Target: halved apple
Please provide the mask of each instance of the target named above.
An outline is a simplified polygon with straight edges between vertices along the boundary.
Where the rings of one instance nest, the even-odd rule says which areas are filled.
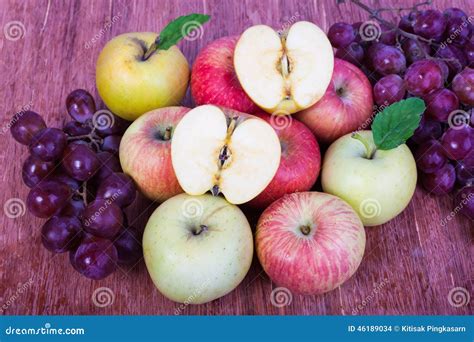
[[[291,114],[309,107],[317,102],[324,94],[331,80],[334,62],[333,50],[327,37],[323,31],[313,23],[302,21],[293,24],[287,32],[279,34],[269,26],[259,25],[248,28],[241,36],[236,46],[234,54],[234,66],[239,80],[246,93],[256,104],[269,113],[286,115]]]
[[[232,110],[220,108],[212,105],[203,105],[193,109],[184,116],[175,128],[171,148],[172,164],[179,183],[185,192],[192,195],[200,195],[210,191],[214,195],[221,193],[230,203],[237,204],[248,202],[265,189],[275,175],[279,165],[281,153],[281,148],[279,140],[273,128],[267,123],[259,118]]]

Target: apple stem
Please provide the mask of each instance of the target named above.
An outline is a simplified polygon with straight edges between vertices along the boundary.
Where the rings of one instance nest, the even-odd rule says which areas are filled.
[[[144,61],[148,60],[149,57],[158,50],[158,48],[160,40],[160,36],[158,36],[153,43],[149,46],[142,59]]]
[[[205,225],[200,225],[197,229],[193,231],[193,235],[199,235],[203,232],[207,231],[208,229],[209,228]]]
[[[311,233],[311,228],[307,225],[304,225],[300,226],[300,231],[301,231],[303,235],[309,235],[310,231]]]
[[[171,132],[172,128],[173,127],[169,126],[167,127],[166,128],[163,136],[163,140],[167,141],[171,139]]]
[[[354,133],[353,133],[351,137],[355,139],[360,141],[364,146],[366,150],[366,158],[369,159],[373,159],[373,157],[377,149],[372,145],[360,134],[356,132]]]

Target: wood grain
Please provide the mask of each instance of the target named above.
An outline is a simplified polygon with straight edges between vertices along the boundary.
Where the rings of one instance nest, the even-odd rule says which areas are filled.
[[[12,220],[2,211],[0,229],[0,312],[4,314],[169,314],[225,315],[295,314],[310,315],[391,314],[473,314],[473,298],[468,304],[458,308],[449,304],[448,293],[455,287],[464,287],[473,297],[473,223],[458,214],[444,226],[440,221],[451,213],[453,206],[451,197],[432,197],[419,188],[409,206],[399,217],[383,226],[366,229],[368,239],[365,256],[357,273],[340,288],[321,296],[293,296],[290,304],[280,308],[271,304],[271,292],[274,287],[256,260],[244,281],[234,292],[214,302],[199,306],[180,306],[164,298],[154,287],[146,271],[143,261],[131,269],[122,269],[103,281],[91,281],[79,275],[70,266],[66,255],[54,256],[43,248],[40,241],[40,228],[43,222],[28,213]],[[367,20],[367,15],[351,4],[336,6],[334,0],[306,1],[289,0],[205,1],[39,1],[23,1],[1,0],[0,15],[2,27],[13,21],[19,21],[24,27],[24,36],[14,42],[2,35],[0,39],[1,117],[0,153],[2,188],[0,196],[2,206],[11,198],[26,199],[28,191],[21,181],[21,165],[28,151],[10,138],[8,124],[12,114],[27,105],[44,116],[49,126],[61,126],[66,119],[64,100],[70,91],[77,88],[86,88],[98,98],[94,83],[95,61],[101,49],[107,41],[118,34],[133,31],[159,31],[171,18],[192,12],[208,13],[213,18],[205,27],[202,39],[181,42],[180,46],[191,64],[200,49],[218,37],[237,34],[250,25],[261,23],[279,28],[292,19],[313,21],[327,30],[331,23],[344,20],[350,22]],[[143,227],[156,205],[140,198],[128,212],[133,225]],[[91,297],[98,287],[109,287],[115,295],[113,304],[103,308],[95,306]],[[462,8],[473,14],[474,4],[469,0],[434,0],[434,6],[441,9],[454,6]],[[401,6],[412,1],[385,1],[372,2],[381,6]],[[189,95],[185,104],[192,104]]]

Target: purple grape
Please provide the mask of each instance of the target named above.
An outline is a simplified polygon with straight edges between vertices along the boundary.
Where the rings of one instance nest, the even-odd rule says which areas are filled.
[[[137,263],[143,256],[142,245],[142,236],[139,232],[132,228],[129,228],[122,231],[114,242],[116,248],[118,253],[118,263],[126,265],[133,265]]]
[[[412,39],[405,39],[401,45],[404,52],[407,60],[409,64],[411,64],[416,61],[424,59],[429,55],[430,51],[430,46],[426,43]]]
[[[40,131],[46,128],[46,124],[41,116],[35,112],[31,111],[23,111],[15,114],[10,122],[10,131],[14,139],[20,143],[24,145],[29,145],[33,137]]]
[[[443,129],[440,123],[432,120],[426,120],[423,116],[419,126],[415,131],[411,139],[415,144],[420,144],[431,139],[439,139],[443,133]]]
[[[353,27],[349,24],[344,22],[339,22],[332,25],[329,29],[328,33],[328,37],[333,47],[338,48],[344,47],[350,44],[355,41],[356,37],[356,32]]]
[[[465,104],[470,106],[474,106],[474,70],[468,67],[454,77],[452,84],[452,88],[458,97],[461,102]]]
[[[73,119],[81,123],[84,123],[92,119],[93,116],[96,111],[96,108],[94,100],[91,94],[85,90],[81,89],[76,89],[70,93],[67,97],[66,102],[66,107],[69,114]]]
[[[466,44],[469,40],[471,36],[471,26],[467,23],[465,19],[457,18],[452,18],[448,20],[446,32],[447,37],[446,41],[448,44],[453,43],[461,45]]]
[[[405,95],[406,91],[403,79],[399,75],[393,74],[382,77],[375,85],[374,88],[374,99],[377,105],[382,106],[387,106],[391,104],[399,101],[403,99]]]
[[[466,13],[460,9],[459,8],[455,8],[451,7],[453,8],[448,8],[444,10],[443,14],[447,20],[455,18],[462,19],[464,18],[465,19],[468,17]]]
[[[60,212],[60,216],[76,217],[80,219],[82,218],[83,213],[85,209],[85,205],[83,200],[81,199],[76,199],[72,198],[64,207]]]
[[[117,154],[119,151],[120,142],[122,138],[122,136],[118,135],[112,135],[105,137],[101,146],[102,151],[111,152],[109,153]]]
[[[391,28],[384,24],[380,24],[381,29],[381,33],[379,39],[378,39],[381,43],[389,45],[394,45],[396,44],[396,40],[397,32],[396,28]]]
[[[414,33],[428,39],[432,38],[438,40],[442,38],[447,25],[446,20],[442,13],[439,10],[430,9],[419,12],[414,21],[413,27]]]
[[[441,68],[435,61],[426,59],[415,62],[409,66],[404,77],[406,88],[413,96],[425,96],[431,92],[443,87],[443,77]]]
[[[405,57],[402,52],[398,48],[380,43],[376,43],[369,48],[368,53],[369,60],[371,65],[374,70],[382,75],[396,74],[400,73],[404,71],[406,67],[406,61]]]
[[[472,127],[467,126],[460,128],[449,128],[444,134],[441,140],[445,153],[447,157],[453,160],[460,160],[464,159],[471,150],[474,149],[474,133]]]
[[[25,161],[22,168],[22,177],[24,182],[28,187],[32,188],[54,171],[55,165],[53,162],[47,162],[42,160],[35,156],[31,155]]]
[[[453,190],[456,178],[455,169],[450,163],[446,163],[443,167],[439,169],[432,173],[427,174],[423,174],[421,178],[423,187],[432,194],[437,195],[443,195],[447,194]]]
[[[63,161],[63,165],[68,175],[80,181],[84,181],[90,178],[98,169],[100,165],[99,161],[95,153],[88,146],[80,144],[69,144],[65,151]]]
[[[448,89],[443,88],[435,91],[431,93],[424,97],[426,105],[426,109],[425,113],[428,118],[441,122],[447,122],[450,114],[455,110],[459,108],[459,102],[458,98],[455,93]]]
[[[101,152],[97,154],[97,156],[100,165],[98,171],[94,176],[94,180],[98,186],[100,182],[115,172],[120,172],[122,171],[119,159],[114,155],[108,152]]]
[[[97,280],[105,278],[116,270],[118,261],[117,251],[114,245],[108,240],[100,238],[87,238],[82,242],[75,252],[71,252],[70,261],[73,267],[80,273],[86,277],[92,279]]]
[[[447,82],[448,79],[450,74],[450,70],[448,66],[445,61],[439,60],[435,60],[435,61],[441,69],[443,77],[443,83]]]
[[[92,129],[90,125],[86,123],[81,123],[77,121],[70,121],[64,125],[63,130],[68,136],[72,136],[73,137],[85,135],[89,134],[92,130]]]
[[[474,68],[474,42],[470,41],[464,46],[464,50],[467,62],[469,67]]]
[[[43,225],[41,233],[42,237],[42,242],[46,249],[55,253],[62,253],[74,249],[80,239],[82,229],[81,222],[75,217],[64,217],[54,216]]]
[[[105,238],[112,238],[118,233],[122,226],[123,222],[123,214],[121,208],[110,199],[97,199],[87,205],[83,213],[83,224],[86,231],[93,235]]]
[[[416,149],[415,156],[416,162],[419,170],[425,173],[432,173],[438,170],[446,164],[447,159],[443,152],[443,148],[439,142],[435,140],[430,140],[423,143]]]
[[[456,171],[457,183],[463,186],[466,185],[474,185],[474,166],[468,167],[463,161],[459,161],[456,165]]]
[[[101,115],[100,112],[95,119],[94,117],[95,123],[95,130],[99,136],[104,137],[111,135],[123,135],[123,134],[131,123],[119,117],[114,115],[108,111],[104,111]]]
[[[436,51],[435,56],[436,58],[450,59],[451,61],[446,60],[445,62],[448,66],[450,71],[450,75],[454,75],[458,73],[467,65],[467,61],[465,55],[460,49],[453,45],[447,46],[442,46]]]
[[[30,153],[45,161],[53,161],[59,159],[62,155],[67,144],[67,138],[65,134],[60,130],[55,128],[45,128],[37,133],[32,139],[29,146]]]
[[[136,188],[134,183],[132,179],[128,176],[123,173],[113,173],[102,182],[99,187],[97,191],[96,197],[103,199],[108,199],[112,201],[120,207],[124,208],[131,204],[135,200],[136,194]]]
[[[362,46],[358,43],[354,42],[352,43],[346,47],[340,48],[336,51],[335,56],[336,57],[347,61],[355,65],[359,65],[363,62],[364,56],[364,50]]]
[[[363,42],[360,33],[360,27],[362,26],[363,22],[356,22],[351,25],[354,30],[354,31],[356,35],[355,40],[356,43],[360,43],[362,44],[366,42]]]
[[[61,209],[65,206],[71,194],[71,190],[65,185],[61,183],[48,181],[43,181],[31,189],[27,198],[27,206],[32,213],[34,215],[41,218],[47,218],[59,213]]]
[[[413,14],[412,16],[408,15],[403,15],[405,16],[402,16],[399,22],[398,27],[402,30],[409,33],[413,33],[413,27],[415,19],[415,17]]]
[[[53,181],[62,183],[66,185],[71,189],[73,190],[77,190],[79,189],[81,185],[79,181],[63,173],[59,172],[54,174],[49,177],[48,178],[49,181]]]
[[[466,217],[474,221],[474,187],[473,185],[467,186],[458,191],[455,196],[454,203],[455,207],[458,208],[459,212],[466,216]]]

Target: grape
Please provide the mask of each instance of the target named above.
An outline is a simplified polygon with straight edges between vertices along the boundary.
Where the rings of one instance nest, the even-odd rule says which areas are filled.
[[[365,43],[362,39],[360,33],[360,27],[362,26],[363,22],[356,22],[351,25],[353,28],[356,36],[354,41],[357,43],[365,44],[363,43]]]
[[[382,106],[387,106],[391,104],[399,101],[403,99],[405,95],[406,91],[403,80],[401,77],[395,74],[382,77],[375,85],[374,88],[374,98],[377,105]]]
[[[61,211],[59,215],[64,216],[82,218],[82,217],[85,207],[84,201],[81,199],[76,199],[72,198],[64,207]]]
[[[453,160],[461,160],[466,157],[468,153],[474,148],[474,135],[473,130],[470,126],[466,126],[461,128],[450,128],[446,131],[441,139],[443,147],[447,156],[448,157]]]
[[[122,208],[126,207],[132,203],[135,199],[136,195],[136,189],[133,180],[128,176],[123,173],[113,173],[102,182],[97,191],[96,197],[103,199],[109,199]]]
[[[419,126],[415,131],[414,134],[411,139],[411,140],[417,144],[420,144],[425,141],[432,139],[437,139],[441,137],[443,133],[443,129],[440,123],[432,120],[426,120],[423,116]]]
[[[415,62],[409,66],[404,77],[406,88],[413,96],[425,96],[431,92],[440,88],[443,86],[443,77],[441,68],[435,61],[426,59]]]
[[[467,67],[460,73],[455,76],[452,83],[452,88],[458,97],[461,102],[465,104],[470,106],[474,106],[474,69]]]
[[[352,25],[348,24],[344,22],[339,22],[332,25],[329,29],[328,33],[328,37],[333,47],[339,48],[347,46],[351,43],[355,41],[356,37],[356,32],[352,26]]]
[[[129,228],[122,231],[114,242],[116,248],[118,253],[118,261],[120,264],[131,265],[136,264],[141,258],[143,254],[141,240],[142,242],[142,234],[141,234],[133,228]]]
[[[414,33],[421,36],[425,38],[432,38],[439,41],[442,37],[447,25],[446,20],[441,12],[437,10],[430,9],[428,10],[420,11],[416,17],[414,21],[413,27]]]
[[[78,180],[72,178],[65,174],[58,172],[49,177],[48,176],[48,180],[62,183],[66,185],[71,189],[73,190],[77,190],[79,189],[81,184]]]
[[[474,67],[474,42],[470,41],[465,45],[464,50],[467,61],[469,67]]]
[[[101,152],[97,154],[97,156],[100,165],[98,170],[94,177],[94,181],[97,182],[97,185],[103,180],[115,172],[121,172],[121,167],[119,159],[114,155],[108,152]]]
[[[97,122],[95,126],[96,131],[99,136],[104,137],[111,135],[122,135],[126,130],[130,124],[130,122],[112,114],[103,114],[104,116],[102,119],[100,115],[96,118]],[[103,122],[100,121],[103,120]]]
[[[76,251],[70,253],[70,261],[73,267],[80,273],[86,277],[92,279],[97,280],[105,278],[116,270],[118,259],[117,251],[114,245],[108,240],[95,237],[86,239],[80,244]]]
[[[87,205],[83,214],[83,224],[86,231],[96,236],[107,238],[112,238],[118,233],[123,223],[123,213],[119,206],[110,199],[97,199]]]
[[[63,165],[67,173],[72,177],[78,180],[83,181],[88,179],[96,172],[100,165],[97,157],[95,153],[88,146],[81,144],[69,144],[65,151],[63,161]]]
[[[84,123],[91,119],[96,111],[96,108],[94,100],[91,94],[85,90],[81,89],[76,89],[70,93],[67,97],[66,102],[66,107],[69,114],[73,119],[81,123]]]
[[[445,81],[446,83],[448,79],[450,74],[450,70],[448,66],[445,61],[439,60],[435,60],[435,61],[441,69],[443,77],[443,84]]]
[[[452,41],[453,42],[460,45],[465,44],[468,42],[471,36],[471,26],[466,24],[465,19],[457,18],[451,18],[448,22],[446,30],[446,34],[448,41],[448,43]]]
[[[29,145],[34,135],[35,135],[40,131],[46,128],[46,124],[41,116],[35,112],[31,111],[23,111],[15,114],[11,121],[10,131],[14,139],[20,143],[24,145]]]
[[[416,61],[420,60],[425,59],[428,54],[429,56],[430,50],[430,46],[426,43],[414,40],[415,39],[405,39],[401,45],[404,52],[407,60],[409,64],[411,64]]]
[[[42,180],[48,176],[54,169],[56,165],[52,162],[47,162],[42,160],[35,156],[31,155],[25,161],[22,168],[22,177],[24,182],[27,186],[31,188],[38,184]]]
[[[425,113],[428,118],[438,121],[443,122],[447,122],[449,117],[450,113],[459,108],[459,101],[457,96],[451,90],[447,89],[439,89],[429,94],[424,98],[426,105],[426,109]]]
[[[459,161],[456,165],[456,175],[458,184],[462,185],[462,186],[470,184],[474,185],[474,166],[472,167],[468,167],[463,161]]]
[[[53,161],[59,159],[62,155],[67,144],[67,138],[65,134],[60,130],[56,128],[46,128],[36,133],[32,139],[29,146],[30,153],[45,161]]]
[[[454,204],[455,203],[455,208],[459,208],[459,212],[474,221],[474,186],[470,185],[472,186],[467,186],[461,189],[455,196]]]
[[[447,8],[443,13],[443,14],[448,20],[453,18],[457,18],[461,19],[466,18],[468,17],[466,13],[460,9],[458,8]]]
[[[439,142],[435,140],[430,140],[423,143],[416,149],[415,156],[416,162],[419,170],[425,173],[432,173],[438,170],[446,164],[447,160],[443,152],[443,148]]]
[[[109,153],[117,154],[119,151],[120,142],[122,138],[122,136],[118,135],[112,135],[105,137],[101,146],[102,151],[111,152]]]
[[[405,57],[402,52],[398,48],[380,43],[376,43],[370,47],[368,51],[368,55],[372,68],[376,71],[382,75],[396,74],[400,73],[404,71],[406,67],[406,61]]]
[[[81,123],[77,121],[70,121],[64,125],[63,130],[67,135],[75,137],[75,136],[79,136],[86,135],[90,133],[92,129],[90,125],[86,123]]]
[[[34,215],[41,218],[48,218],[58,213],[65,205],[71,194],[71,190],[64,184],[50,181],[43,181],[31,189],[27,198],[27,206]]]
[[[455,169],[450,163],[446,163],[443,167],[439,169],[432,173],[427,174],[423,174],[421,178],[423,187],[428,191],[433,194],[438,195],[443,195],[447,194],[453,190],[456,178]]]
[[[360,65],[363,61],[364,57],[364,50],[360,44],[355,42],[352,43],[346,47],[340,48],[336,51],[335,56],[336,57],[347,61],[351,63],[356,65]]]
[[[392,28],[382,23],[380,26],[381,28],[381,33],[379,39],[378,39],[381,43],[389,45],[395,45],[396,43],[396,38],[397,32],[396,28]]]
[[[74,248],[80,239],[82,230],[81,223],[76,217],[62,217],[54,216],[43,225],[41,233],[42,237],[42,242],[45,248],[55,253],[61,253]]]
[[[460,72],[467,65],[467,61],[465,55],[461,50],[451,44],[450,46],[443,46],[438,49],[435,54],[435,57],[440,58],[446,59],[450,59],[453,61],[445,61],[448,66],[450,70],[450,75],[454,75]]]
[[[415,17],[415,15],[406,15],[402,16],[399,22],[398,27],[402,30],[409,33],[414,33],[413,28]]]

